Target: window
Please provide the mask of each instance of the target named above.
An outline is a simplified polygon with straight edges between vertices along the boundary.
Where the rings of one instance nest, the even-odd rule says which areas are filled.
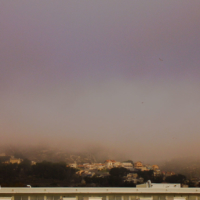
[[[102,197],[89,197],[89,200],[102,200]]]
[[[153,200],[153,197],[140,197],[139,200]]]
[[[174,197],[174,200],[186,200],[186,197]]]
[[[63,200],[76,200],[76,197],[63,197]]]
[[[0,197],[0,200],[11,200],[13,198],[11,197]]]

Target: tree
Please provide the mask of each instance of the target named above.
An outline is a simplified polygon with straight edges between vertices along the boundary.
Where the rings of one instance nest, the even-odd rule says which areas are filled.
[[[153,170],[148,170],[150,171],[139,171],[137,172],[138,176],[144,178],[144,182],[146,182],[148,180],[153,180],[154,179],[153,174]]]
[[[155,176],[152,181],[154,183],[162,183],[163,181],[163,176],[161,175],[159,176]]]
[[[181,183],[181,184],[185,182],[186,178],[187,177],[181,174],[177,174],[179,175],[174,175],[166,177],[165,181],[169,183]]]
[[[109,173],[111,176],[122,177],[127,175],[130,171],[128,169],[121,167],[119,168],[112,168],[109,172]]]

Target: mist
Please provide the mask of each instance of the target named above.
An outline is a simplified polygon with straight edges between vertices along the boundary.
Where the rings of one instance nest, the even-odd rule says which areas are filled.
[[[157,0],[149,2],[140,0],[136,1],[120,1],[116,0],[102,1],[56,1],[18,0],[14,1],[4,0],[0,4],[1,41],[0,54],[0,144],[3,150],[10,147],[26,152],[43,146],[50,148],[54,151],[65,151],[71,153],[89,152],[100,160],[107,159],[114,159],[122,161],[128,159],[135,161],[152,162],[159,162],[172,159],[177,159],[183,156],[198,158],[200,154],[198,148],[198,142],[200,138],[200,95],[199,91],[200,83],[200,60],[199,56],[200,50],[199,40],[200,34],[199,22],[200,16],[199,10],[200,2],[195,0],[191,2],[185,0],[161,2]]]

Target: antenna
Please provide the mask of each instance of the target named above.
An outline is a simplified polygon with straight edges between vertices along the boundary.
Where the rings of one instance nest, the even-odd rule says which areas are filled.
[[[148,188],[152,187],[151,186],[151,180],[149,180],[147,181],[148,185]]]

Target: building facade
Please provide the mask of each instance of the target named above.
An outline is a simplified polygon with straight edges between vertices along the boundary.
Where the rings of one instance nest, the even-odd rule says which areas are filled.
[[[72,188],[67,188],[0,188],[0,200],[200,200],[200,188]]]
[[[142,162],[138,161],[139,162],[134,163],[134,167],[137,169],[138,168],[144,167],[143,166]]]

